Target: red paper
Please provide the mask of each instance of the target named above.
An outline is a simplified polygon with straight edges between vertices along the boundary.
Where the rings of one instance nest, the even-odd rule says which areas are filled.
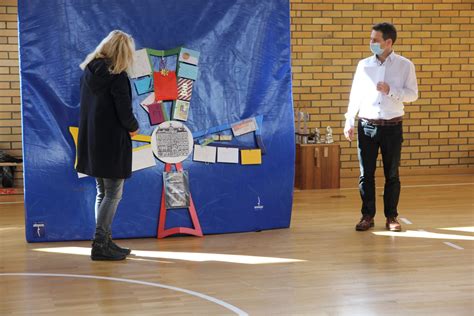
[[[158,72],[154,72],[154,85],[155,99],[156,101],[171,100],[176,100],[178,95],[177,86],[177,81],[176,72],[164,69]]]

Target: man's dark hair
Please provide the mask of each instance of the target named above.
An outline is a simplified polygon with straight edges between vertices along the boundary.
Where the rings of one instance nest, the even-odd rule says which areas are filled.
[[[376,31],[380,31],[382,34],[382,36],[385,41],[390,38],[391,40],[392,38],[392,43],[394,44],[397,38],[397,31],[394,25],[390,23],[384,22],[383,23],[379,23],[374,25],[372,29]]]

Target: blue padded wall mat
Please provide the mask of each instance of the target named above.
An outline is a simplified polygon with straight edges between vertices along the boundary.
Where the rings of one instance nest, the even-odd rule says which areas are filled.
[[[112,29],[120,29],[132,35],[137,49],[146,48],[161,50],[183,47],[200,52],[197,77],[194,84],[187,127],[193,132],[262,115],[263,121],[259,131],[266,150],[261,165],[207,164],[193,161],[191,156],[182,164],[189,173],[190,189],[204,234],[242,232],[289,227],[292,207],[295,151],[291,77],[289,0],[248,0],[226,1],[186,0],[176,2],[163,0],[111,1],[18,0],[25,198],[26,241],[33,242],[91,239],[94,229],[95,182],[91,177],[79,179],[74,169],[75,145],[68,130],[69,126],[77,126],[79,117],[79,81],[82,72],[78,65]],[[113,228],[114,238],[155,237],[157,233],[164,164],[158,161],[155,167],[137,171],[126,181],[123,198],[119,206]],[[150,126],[149,116],[139,104],[147,95],[138,96],[133,88],[133,110],[140,123],[140,134],[150,135],[155,126]],[[186,210],[170,210],[166,227],[189,226],[190,220]],[[255,136],[248,134],[234,139],[233,145],[248,148],[256,147]],[[136,148],[144,143],[133,143]]]

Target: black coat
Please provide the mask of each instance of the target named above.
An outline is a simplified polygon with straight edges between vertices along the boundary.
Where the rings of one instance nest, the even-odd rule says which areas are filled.
[[[98,178],[124,179],[131,177],[132,155],[132,145],[129,133],[138,130],[138,123],[133,114],[132,108],[130,83],[125,71],[117,75],[109,74],[107,60],[103,59],[95,59],[88,64],[81,79],[80,116],[76,171]]]

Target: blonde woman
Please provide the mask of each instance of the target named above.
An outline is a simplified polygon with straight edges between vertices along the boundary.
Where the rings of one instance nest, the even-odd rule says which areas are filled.
[[[123,260],[130,253],[130,249],[120,247],[111,240],[111,225],[117,208],[122,196],[124,179],[131,177],[132,153],[131,137],[138,133],[138,123],[132,112],[131,89],[127,74],[133,62],[134,42],[130,35],[118,30],[114,30],[101,42],[93,52],[89,54],[80,66],[83,71],[80,87],[80,122],[79,127],[77,171],[96,178],[97,193],[95,206],[96,224],[95,234],[92,246],[91,255],[91,260]]]

